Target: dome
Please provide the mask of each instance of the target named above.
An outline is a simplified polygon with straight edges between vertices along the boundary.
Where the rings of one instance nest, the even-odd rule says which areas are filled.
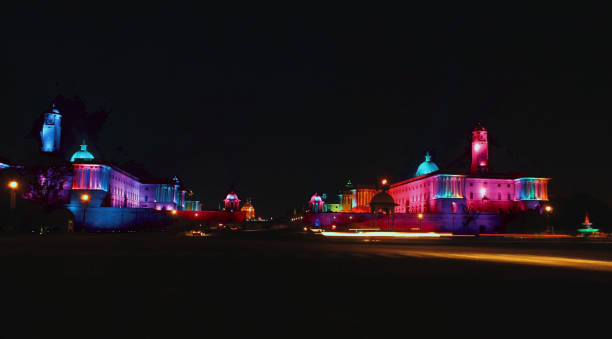
[[[226,197],[225,201],[226,200],[239,200],[237,196],[234,192],[230,192]]]
[[[395,205],[395,203],[393,197],[386,192],[382,191],[373,196],[370,203],[370,204],[385,205],[389,204],[391,205]]]
[[[319,202],[323,201],[322,197],[317,194],[319,193],[315,193],[311,198],[310,201],[311,203],[315,202]]]
[[[70,161],[73,162],[76,160],[93,160],[94,156],[88,151],[87,150],[87,146],[84,142],[81,146],[81,150],[78,151],[73,154]]]
[[[393,197],[386,192],[382,191],[378,193],[371,199],[370,203],[371,213],[384,213],[388,214],[393,212],[396,205],[394,201]]]
[[[429,153],[426,153],[425,157],[425,161],[420,164],[415,175],[416,177],[434,172],[439,170],[438,166],[433,162],[431,161],[431,157]]]

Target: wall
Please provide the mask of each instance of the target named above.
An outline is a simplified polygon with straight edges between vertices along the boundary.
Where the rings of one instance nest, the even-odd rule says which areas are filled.
[[[425,214],[420,222],[416,214],[391,214],[387,215],[379,214],[353,213],[306,213],[304,216],[304,223],[311,226],[315,226],[329,229],[332,225],[336,225],[337,230],[346,230],[354,228],[379,229],[389,231],[409,231],[432,232],[448,232],[458,234],[497,233],[503,232],[505,228],[505,223],[502,216],[494,213],[481,213],[477,215],[470,215],[462,213],[449,213]]]
[[[150,209],[134,208],[93,207],[87,207],[85,214],[86,231],[113,231],[143,228],[168,226],[172,224],[173,220],[172,216],[165,213],[156,212]],[[83,208],[78,206],[68,206],[67,208],[74,214],[76,227],[78,230],[83,226]]]

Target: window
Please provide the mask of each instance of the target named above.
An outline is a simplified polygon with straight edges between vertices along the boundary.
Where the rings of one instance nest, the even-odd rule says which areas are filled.
[[[500,187],[501,187],[501,184],[499,182],[497,186]]]
[[[510,186],[510,184],[507,184],[508,189]]]
[[[470,192],[470,199],[473,199],[473,192]]]
[[[512,200],[511,194],[509,192],[508,195],[508,200]]]
[[[473,185],[473,183],[470,183],[470,187],[474,186]]]
[[[502,200],[501,197],[501,192],[498,192],[498,200]]]

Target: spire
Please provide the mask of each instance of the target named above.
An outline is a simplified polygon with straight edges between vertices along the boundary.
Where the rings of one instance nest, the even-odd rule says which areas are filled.
[[[82,151],[87,151],[87,145],[85,139],[83,139],[81,146],[80,144],[81,150]]]
[[[431,160],[431,156],[429,152],[426,152],[425,159],[426,162],[430,162]]]

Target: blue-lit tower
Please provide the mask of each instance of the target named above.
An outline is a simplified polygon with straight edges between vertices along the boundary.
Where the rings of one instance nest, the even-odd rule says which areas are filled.
[[[62,117],[59,111],[55,106],[55,104],[52,104],[51,111],[45,114],[45,119],[41,130],[42,152],[59,152],[60,148],[61,130],[61,119]]]

